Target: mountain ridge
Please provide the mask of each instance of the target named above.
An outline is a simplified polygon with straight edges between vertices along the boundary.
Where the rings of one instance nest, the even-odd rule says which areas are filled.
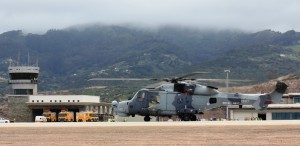
[[[238,31],[219,31],[199,30],[186,28],[170,27],[163,27],[156,30],[137,29],[133,27],[117,26],[91,26],[79,29],[70,27],[64,30],[57,30],[53,29],[48,31],[44,34],[23,34],[21,30],[15,31],[11,31],[0,34],[0,48],[1,52],[0,57],[1,61],[0,66],[0,70],[1,76],[7,76],[7,59],[10,57],[20,60],[25,60],[29,51],[32,60],[37,60],[41,70],[40,78],[41,82],[41,91],[74,88],[90,85],[86,80],[95,77],[158,77],[182,74],[195,71],[209,71],[215,74],[208,77],[224,77],[223,69],[232,69],[231,76],[238,78],[257,79],[261,82],[271,78],[286,74],[291,72],[297,74],[299,52],[294,49],[299,45],[300,37],[300,33],[293,30],[283,33],[267,30],[253,33],[249,33]],[[16,55],[20,52],[27,55],[19,57]]]

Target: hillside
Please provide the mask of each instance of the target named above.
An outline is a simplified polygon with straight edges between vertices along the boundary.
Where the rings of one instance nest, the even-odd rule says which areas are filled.
[[[300,91],[300,78],[297,76],[292,74],[288,74],[290,75],[283,76],[269,81],[264,83],[250,86],[234,87],[228,88],[228,92],[239,93],[267,93],[272,91],[275,87],[277,81],[281,81],[285,82],[288,86],[288,90],[285,92],[290,93],[299,93]],[[226,91],[226,89],[225,88],[221,88],[220,91]]]
[[[73,27],[63,30],[50,30],[44,34],[23,34],[21,30],[6,32],[0,35],[0,77],[8,78],[7,71],[9,57],[13,59],[20,64],[27,64],[27,56],[30,55],[30,60],[29,64],[38,63],[41,69],[39,91],[50,91],[80,88],[90,86],[109,85],[128,86],[126,82],[122,85],[119,83],[110,83],[88,82],[87,80],[91,78],[98,77],[163,77],[175,76],[195,71],[207,71],[213,73],[207,77],[214,78],[224,78],[224,69],[231,69],[230,77],[238,79],[251,79],[261,82],[281,76],[290,73],[299,74],[299,47],[300,33],[292,30],[284,33],[277,32],[269,30],[253,33],[249,33],[238,31],[228,31],[200,30],[187,28],[167,26],[156,29],[146,29],[124,26],[116,26],[94,25],[96,26],[77,27]]]

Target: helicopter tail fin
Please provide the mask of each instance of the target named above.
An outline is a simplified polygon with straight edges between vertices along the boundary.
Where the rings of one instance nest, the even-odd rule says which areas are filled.
[[[279,103],[288,86],[289,85],[287,85],[283,82],[278,81],[276,85],[276,87],[274,91],[270,93],[266,94],[260,95],[256,101],[254,102],[253,106],[254,106],[256,110],[263,110],[267,108],[269,104],[275,104]]]

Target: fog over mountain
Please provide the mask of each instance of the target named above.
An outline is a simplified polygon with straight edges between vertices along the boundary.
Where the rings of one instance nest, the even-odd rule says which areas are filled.
[[[254,32],[269,29],[284,32],[292,29],[298,31],[300,30],[300,20],[296,18],[300,15],[300,1],[296,0],[290,0],[286,1],[282,0],[253,0],[249,1],[231,0],[222,1],[222,0],[140,0],[90,0],[86,1],[78,0],[42,0],[28,0],[24,1],[16,0],[2,0],[0,3],[0,33],[12,30],[22,30],[26,33],[44,33],[50,29],[63,29],[72,25],[83,24],[102,24],[113,25],[128,24],[145,27],[158,27],[166,25],[174,25],[188,27],[192,27],[204,29],[228,29],[249,31]]]

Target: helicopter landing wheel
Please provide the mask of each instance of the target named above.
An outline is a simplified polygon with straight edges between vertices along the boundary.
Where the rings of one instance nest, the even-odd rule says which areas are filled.
[[[183,115],[182,117],[182,121],[189,121],[190,120],[190,116],[186,114],[187,115]]]
[[[197,119],[196,115],[192,115],[191,117],[191,121],[196,121]]]
[[[149,116],[145,116],[144,119],[145,122],[149,122],[151,119]]]

